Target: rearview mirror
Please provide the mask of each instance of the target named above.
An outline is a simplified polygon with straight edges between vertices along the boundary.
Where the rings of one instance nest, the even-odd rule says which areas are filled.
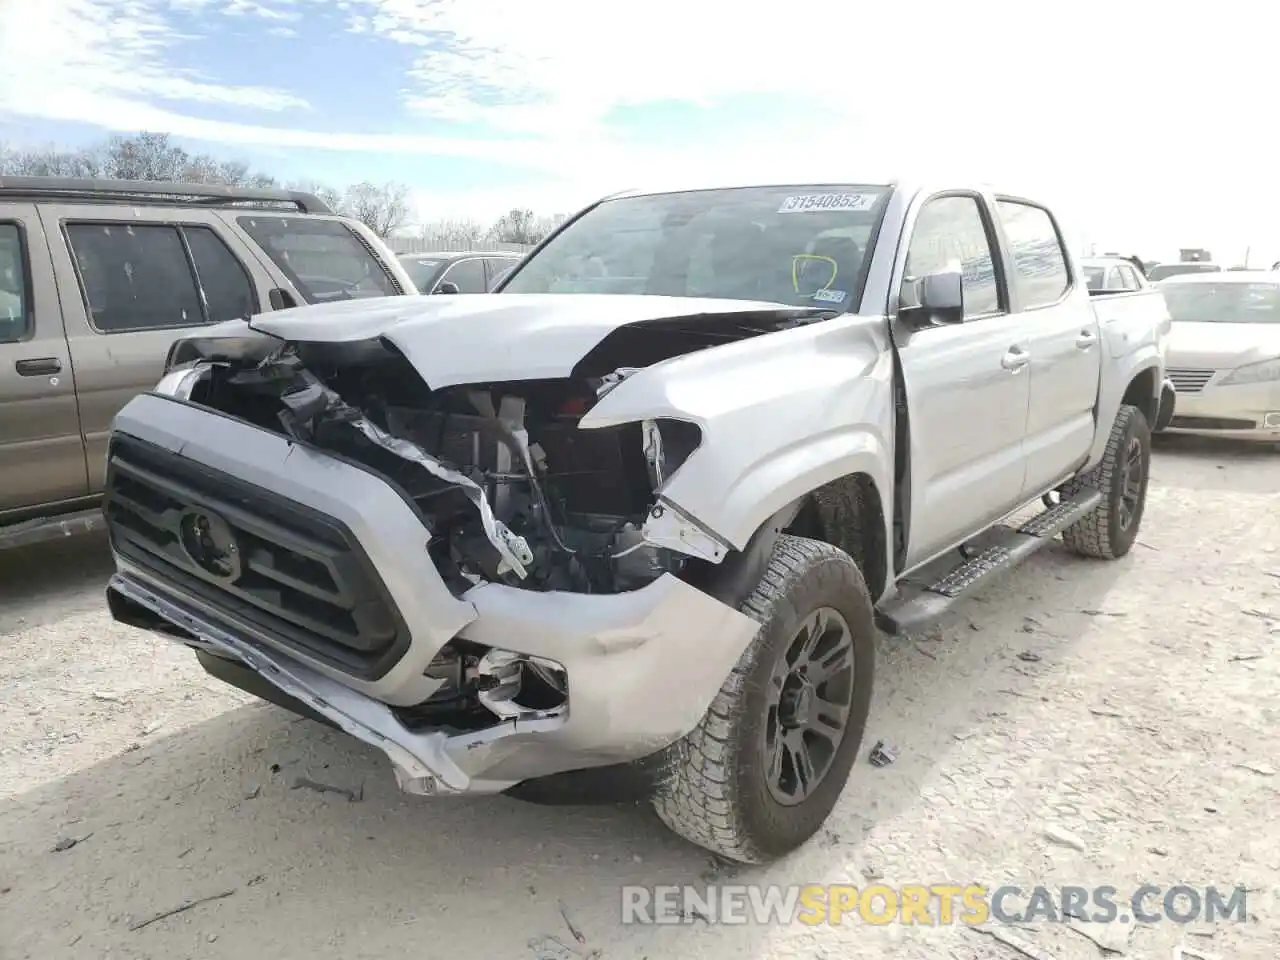
[[[434,294],[443,294],[452,295],[460,293],[459,287],[455,283],[448,281],[444,281],[435,288]]]
[[[964,297],[962,272],[958,269],[948,269],[905,282],[899,308],[899,314],[921,324],[951,324],[964,322]]]

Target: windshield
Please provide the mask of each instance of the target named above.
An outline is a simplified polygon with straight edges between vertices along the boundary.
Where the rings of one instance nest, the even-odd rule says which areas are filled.
[[[394,281],[368,247],[341,221],[302,217],[255,215],[238,217],[237,222],[261,247],[309,303],[320,303],[343,299],[390,296],[397,293]]]
[[[503,288],[504,293],[591,293],[684,296],[763,301],[792,305],[827,305],[841,311],[856,309],[861,296],[865,255],[890,193],[887,187],[825,186],[738,188],[628,197],[605,201],[576,219],[515,271]]]
[[[1280,283],[1182,283],[1172,282],[1161,287],[1171,318],[1176,322],[1267,323],[1280,323]]]
[[[442,263],[441,259],[432,259],[414,255],[400,257],[400,263],[420,293],[427,293],[433,285]]]
[[[1093,265],[1085,265],[1083,269],[1088,289],[1093,290],[1099,290],[1103,289],[1106,270],[1104,267]]]
[[[1162,264],[1152,267],[1147,273],[1148,279],[1152,281],[1158,281],[1169,277],[1194,273],[1215,272],[1220,272],[1220,267],[1214,264],[1196,263],[1189,262],[1185,263]]]

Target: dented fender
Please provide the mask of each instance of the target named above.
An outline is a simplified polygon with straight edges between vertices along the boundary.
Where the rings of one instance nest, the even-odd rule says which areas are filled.
[[[868,317],[846,316],[667,360],[635,372],[608,391],[578,424],[584,430],[647,420],[672,419],[693,422],[703,431],[700,446],[659,486],[658,501],[644,530],[649,541],[717,562],[730,550],[743,550],[754,532],[775,513],[826,483],[852,473],[867,473],[885,495],[892,490],[892,361],[882,323]]]

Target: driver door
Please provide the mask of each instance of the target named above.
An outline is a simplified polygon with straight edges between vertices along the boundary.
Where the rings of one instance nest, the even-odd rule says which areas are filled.
[[[1006,273],[987,200],[976,193],[934,194],[920,206],[900,276],[919,277],[961,264],[966,311],[963,322],[917,329],[895,319],[894,336],[907,395],[910,445],[910,521],[905,568],[911,569],[964,542],[1019,505],[1025,481],[1024,445],[1029,405],[1029,348],[1019,316],[1010,313]]]

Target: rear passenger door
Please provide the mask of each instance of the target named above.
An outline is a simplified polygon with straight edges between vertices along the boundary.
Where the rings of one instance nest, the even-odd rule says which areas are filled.
[[[43,229],[34,205],[0,203],[0,515],[87,496],[88,492],[84,446],[82,440],[70,354]]]
[[[1098,324],[1086,289],[1074,285],[1061,232],[1048,209],[1023,200],[997,198],[997,214],[1012,260],[1011,302],[1030,345],[1030,400],[1025,451],[1027,469],[1025,497],[1037,496],[1056,485],[1086,459],[1094,439],[1094,416],[1101,366]]]
[[[264,308],[257,291],[271,289],[271,278],[251,257],[247,248],[223,227],[212,212],[130,207],[122,205],[66,206],[41,206],[41,219],[51,243],[52,262],[57,275],[78,396],[91,493],[103,489],[107,436],[116,413],[136,394],[150,390],[159,381],[172,342],[212,323],[244,317]]]
[[[1026,368],[1028,347],[1018,319],[1009,312],[1005,273],[989,208],[983,196],[971,193],[938,194],[924,201],[911,230],[903,277],[920,277],[957,266],[962,270],[965,301],[965,322],[913,329],[896,320],[893,333],[908,397],[911,461],[911,504],[906,567],[915,567],[974,535],[1018,505],[1024,484],[1024,446],[1029,392]]]

